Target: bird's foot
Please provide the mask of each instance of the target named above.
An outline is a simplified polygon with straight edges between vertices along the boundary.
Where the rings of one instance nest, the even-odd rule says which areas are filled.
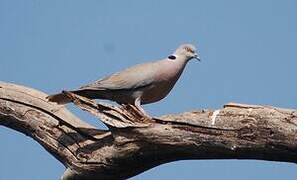
[[[135,101],[134,105],[137,109],[142,115],[145,119],[152,119],[152,117],[142,108],[141,103],[141,98],[137,98]]]
[[[141,107],[137,107],[137,108],[142,114],[145,118],[152,119],[152,117]]]
[[[137,110],[139,114],[141,114],[142,117],[146,119],[152,119],[152,118],[140,105],[137,104],[133,106],[136,107],[136,111]]]
[[[134,114],[136,113],[139,116],[143,118],[141,119],[153,119],[140,105],[132,104],[128,104],[118,103],[127,110],[130,111],[134,111],[133,115]]]

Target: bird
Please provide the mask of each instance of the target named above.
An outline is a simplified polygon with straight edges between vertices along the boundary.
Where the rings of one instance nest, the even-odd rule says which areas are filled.
[[[190,44],[182,44],[171,54],[166,58],[159,60],[136,65],[102,78],[89,84],[83,86],[75,90],[69,91],[77,95],[85,97],[89,99],[101,99],[113,101],[121,105],[126,104],[131,104],[138,108],[142,113],[147,114],[141,105],[153,103],[161,100],[167,96],[174,86],[181,75],[186,65],[190,60],[195,59],[200,61],[200,58],[194,45]],[[57,103],[58,104],[66,104],[71,102],[71,100],[67,95],[63,93],[54,94],[47,97],[48,101]]]

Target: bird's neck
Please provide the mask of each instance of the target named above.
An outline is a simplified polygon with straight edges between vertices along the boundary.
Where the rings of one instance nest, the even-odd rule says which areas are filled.
[[[178,57],[178,55],[175,59],[171,59],[169,58],[163,61],[158,68],[162,69],[157,73],[161,73],[157,76],[161,77],[160,81],[170,82],[170,87],[172,88],[181,75],[187,63],[187,62],[186,58]]]
[[[175,72],[172,74],[176,74],[173,76],[179,77],[183,71],[188,61],[188,60],[185,56],[173,55],[177,58],[173,59],[170,59],[166,60],[169,61],[169,64],[167,64],[168,68],[170,69],[169,72]]]
[[[189,60],[189,58],[183,55],[181,55],[173,54],[169,56],[168,59],[169,61],[183,63],[181,64],[186,64]]]
[[[189,58],[183,55],[176,55],[175,54],[176,58],[174,61],[175,64],[177,64],[182,68],[184,68],[189,60]]]

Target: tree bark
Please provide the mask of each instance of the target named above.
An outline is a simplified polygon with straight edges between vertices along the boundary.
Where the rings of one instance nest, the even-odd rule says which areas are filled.
[[[70,97],[77,106],[97,117],[108,126],[109,130],[101,130],[94,127],[77,118],[63,106],[48,102],[45,98],[47,94],[27,87],[1,82],[0,87],[0,124],[20,132],[31,137],[39,143],[67,168],[61,179],[65,180],[118,179],[125,179],[136,175],[158,165],[172,161],[188,159],[254,159],[297,163],[297,111],[266,106],[250,105],[231,103],[225,105],[221,110],[198,110],[172,115],[167,115],[157,118],[150,118],[141,113],[136,107],[129,105],[117,107],[93,101],[67,92],[63,92]]]

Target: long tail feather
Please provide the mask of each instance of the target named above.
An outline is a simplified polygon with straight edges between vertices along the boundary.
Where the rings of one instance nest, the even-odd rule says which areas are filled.
[[[83,96],[90,99],[112,99],[112,94],[104,91],[96,90],[83,89],[79,90],[69,91],[71,92],[81,96]],[[47,97],[48,101],[53,102],[55,102],[59,104],[66,104],[71,102],[71,99],[66,95],[62,93],[58,93],[58,94],[51,95]]]

